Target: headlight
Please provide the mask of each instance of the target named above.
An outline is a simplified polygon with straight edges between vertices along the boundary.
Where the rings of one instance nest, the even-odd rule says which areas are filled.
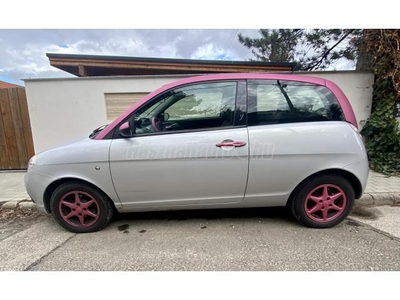
[[[37,156],[35,155],[32,157],[31,158],[28,163],[28,168],[27,172],[29,172],[33,167],[35,165]]]

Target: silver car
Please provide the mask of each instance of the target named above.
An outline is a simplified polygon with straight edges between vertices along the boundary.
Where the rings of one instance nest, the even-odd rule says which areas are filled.
[[[130,212],[168,210],[287,206],[298,221],[309,227],[324,228],[335,226],[350,213],[355,199],[361,198],[366,185],[368,173],[368,161],[362,138],[357,129],[357,121],[347,98],[337,85],[325,79],[287,74],[219,74],[188,78],[164,86],[146,96],[110,124],[97,129],[85,140],[43,152],[31,158],[25,180],[26,189],[39,210],[52,214],[61,226],[68,230],[79,233],[96,231],[105,227],[115,212]]]

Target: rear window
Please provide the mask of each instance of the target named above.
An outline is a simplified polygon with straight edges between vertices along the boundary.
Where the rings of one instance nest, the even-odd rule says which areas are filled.
[[[323,86],[307,83],[291,81],[269,80],[248,81],[248,101],[249,105],[248,109],[249,125],[260,125],[280,123],[302,122],[323,121],[339,121],[344,120],[343,112],[334,94],[327,88]]]

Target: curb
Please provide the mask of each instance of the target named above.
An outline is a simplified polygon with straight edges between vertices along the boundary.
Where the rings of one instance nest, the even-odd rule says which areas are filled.
[[[400,205],[400,191],[395,193],[364,193],[363,196],[355,201],[355,206],[360,207],[360,206],[364,207],[368,207],[390,205],[388,206],[395,205]],[[19,209],[23,211],[36,210],[35,204],[29,199],[23,199],[19,200],[6,201],[0,202],[0,210],[15,210]]]
[[[13,200],[4,202],[0,202],[0,210],[4,211],[9,210],[14,210],[14,211],[18,209],[24,211],[36,210],[36,206],[31,199],[22,199],[20,200]]]
[[[393,205],[400,205],[400,192],[393,192],[391,193],[364,193],[363,196],[355,201],[355,206],[365,206],[370,207],[374,206]]]

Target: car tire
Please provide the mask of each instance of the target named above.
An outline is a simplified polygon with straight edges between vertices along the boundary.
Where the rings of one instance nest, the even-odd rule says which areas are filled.
[[[324,174],[313,176],[302,183],[296,188],[289,206],[293,215],[298,221],[306,226],[314,228],[329,228],[335,226],[344,220],[350,212],[354,204],[355,196],[354,190],[348,179],[336,174]]]
[[[106,195],[98,189],[86,184],[79,182],[68,182],[60,185],[52,194],[50,202],[50,206],[52,214],[56,221],[64,228],[75,233],[87,233],[102,230],[109,222],[113,215],[114,209]]]

